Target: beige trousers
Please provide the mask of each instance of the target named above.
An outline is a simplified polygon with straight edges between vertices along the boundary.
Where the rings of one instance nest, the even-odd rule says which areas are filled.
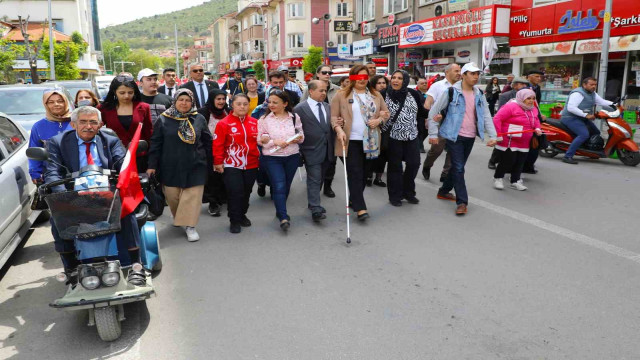
[[[178,226],[185,226],[194,227],[197,225],[202,207],[202,198],[204,189],[204,185],[201,185],[188,188],[183,188],[163,186],[165,198],[174,218],[173,225]]]

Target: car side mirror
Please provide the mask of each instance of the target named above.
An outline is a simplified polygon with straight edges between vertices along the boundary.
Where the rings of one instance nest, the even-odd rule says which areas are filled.
[[[47,150],[43,148],[39,147],[31,147],[26,150],[26,154],[29,159],[39,161],[46,161],[49,159],[49,155]]]
[[[148,150],[149,146],[148,142],[144,140],[140,140],[137,148],[136,155],[140,156],[141,155]]]

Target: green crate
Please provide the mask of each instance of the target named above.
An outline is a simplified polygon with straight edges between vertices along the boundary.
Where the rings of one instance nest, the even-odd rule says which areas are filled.
[[[624,111],[623,114],[623,119],[628,123],[632,124],[636,124],[637,123],[636,112],[634,111]]]

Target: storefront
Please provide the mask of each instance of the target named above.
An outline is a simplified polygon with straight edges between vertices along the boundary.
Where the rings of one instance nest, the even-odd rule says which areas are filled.
[[[447,64],[455,62],[460,63],[474,62],[479,66],[483,66],[483,38],[493,38],[496,43],[506,43],[509,32],[509,6],[493,5],[458,12],[407,24],[400,28],[400,38],[399,48],[404,51],[404,61],[409,62],[413,59],[418,58],[418,53],[422,53],[424,57],[421,64],[426,74],[441,72]],[[494,48],[491,55],[496,52]]]
[[[400,30],[401,26],[409,23],[411,19],[410,17],[399,19],[396,20],[394,16],[387,16],[387,23],[377,25],[376,32],[376,36],[374,39],[374,47],[381,50],[379,51],[387,56],[375,57],[371,58],[370,60],[376,63],[376,66],[381,67],[393,68],[404,68],[404,58],[402,61],[399,59],[404,57],[399,54],[398,47]]]
[[[510,58],[514,60],[514,73],[524,74],[532,70],[542,70],[545,74],[545,79],[542,85],[542,103],[565,102],[569,92],[580,85],[582,79],[591,76],[597,78],[600,64],[600,54],[602,47],[602,30],[605,19],[608,15],[604,12],[605,0],[576,0],[534,7],[535,0],[513,0],[510,21]],[[624,104],[634,107],[640,106],[640,49],[640,2],[636,0],[615,0],[612,7],[608,73],[606,94],[599,95],[612,99],[627,94],[632,98]]]

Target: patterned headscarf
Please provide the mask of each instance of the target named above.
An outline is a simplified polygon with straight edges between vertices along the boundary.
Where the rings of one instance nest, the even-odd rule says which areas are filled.
[[[528,111],[532,109],[535,105],[535,103],[531,106],[527,106],[524,102],[524,100],[530,97],[534,97],[534,99],[536,95],[534,91],[530,89],[521,89],[516,93],[516,97],[515,99],[517,103],[523,110]]]
[[[403,81],[400,90],[395,90],[391,85],[387,89],[387,96],[398,105],[408,94],[408,87],[410,80],[410,74],[403,70],[395,70],[392,76],[396,74],[396,73],[400,73],[403,77]]]
[[[43,97],[43,102],[46,112],[46,119],[51,121],[62,122],[70,121],[71,113],[69,109],[70,105],[68,100],[62,91],[57,89],[52,89],[54,90],[49,90],[44,92]],[[50,111],[47,105],[47,102],[51,96],[56,94],[58,95],[64,100],[66,112],[62,116],[55,115]]]
[[[181,121],[181,123],[178,128],[178,135],[183,142],[194,145],[196,138],[195,130],[189,120],[189,116],[197,115],[197,111],[195,99],[193,93],[189,90],[184,88],[177,90],[173,97],[173,103],[171,107],[165,111],[162,115],[166,117]],[[176,108],[176,104],[179,97],[185,95],[189,96],[192,102],[192,107],[187,113],[182,113]]]

